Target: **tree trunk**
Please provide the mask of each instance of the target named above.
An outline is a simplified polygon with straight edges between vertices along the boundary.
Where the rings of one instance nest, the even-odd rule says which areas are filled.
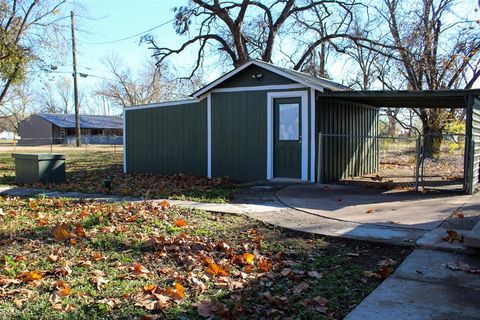
[[[440,156],[441,148],[442,140],[443,142],[442,128],[440,128],[435,124],[435,120],[432,124],[431,117],[421,117],[422,123],[422,131],[424,142],[424,156],[428,158],[437,158]]]

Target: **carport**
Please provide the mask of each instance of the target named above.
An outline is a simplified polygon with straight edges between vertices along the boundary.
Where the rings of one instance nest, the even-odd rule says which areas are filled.
[[[471,194],[475,191],[479,184],[480,172],[480,89],[473,89],[469,90],[451,90],[419,91],[341,91],[317,92],[317,100],[345,101],[347,103],[356,103],[377,108],[462,108],[466,109],[466,121],[464,161],[463,192]],[[318,163],[327,161],[336,162],[338,159],[329,159],[325,154],[329,152],[322,149],[326,147],[319,144],[318,148],[319,158]],[[423,158],[425,149],[423,144],[419,149],[420,155],[419,159]],[[328,181],[322,181],[320,174],[318,182],[330,182]],[[348,148],[348,144],[345,144],[345,148]]]

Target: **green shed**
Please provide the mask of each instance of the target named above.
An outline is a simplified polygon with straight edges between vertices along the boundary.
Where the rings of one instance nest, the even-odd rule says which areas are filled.
[[[228,176],[237,181],[257,181],[277,179],[288,179],[315,182],[333,182],[345,176],[374,173],[378,166],[378,148],[371,136],[378,135],[378,119],[379,109],[366,104],[339,99],[328,99],[323,97],[324,93],[350,91],[348,87],[334,82],[260,61],[253,60],[233,70],[194,93],[189,100],[125,107],[124,112],[124,171],[131,173],[173,174],[180,173],[199,176],[218,177]],[[341,144],[318,137],[334,134],[356,136],[350,142]]]

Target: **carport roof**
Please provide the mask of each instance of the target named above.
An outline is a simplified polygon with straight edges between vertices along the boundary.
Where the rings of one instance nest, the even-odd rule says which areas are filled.
[[[334,98],[362,103],[376,107],[407,108],[416,108],[420,107],[431,108],[466,108],[468,103],[468,96],[480,96],[480,89],[459,90],[432,90],[414,91],[410,90],[398,91],[387,91],[383,90],[375,91],[346,91],[318,92],[317,96],[324,97]]]

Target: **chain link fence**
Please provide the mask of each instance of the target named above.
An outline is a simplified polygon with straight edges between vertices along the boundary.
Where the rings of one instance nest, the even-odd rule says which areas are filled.
[[[463,190],[465,182],[465,135],[459,134],[430,134],[422,137],[422,148],[419,159],[418,177],[419,181],[419,186],[427,190]]]
[[[350,184],[387,189],[424,190],[439,190],[460,191],[464,189],[465,167],[465,135],[449,134],[414,137],[364,136],[336,135],[322,134],[320,138],[324,144],[335,145],[335,149],[329,149],[324,146],[322,152],[334,152],[331,156],[334,163],[342,163],[345,170],[338,182],[342,184]],[[357,166],[363,162],[369,162],[375,164],[368,173],[353,175],[351,170],[347,168],[351,166]],[[363,145],[368,145],[364,152],[358,153],[350,151],[354,140],[363,141]],[[358,149],[358,142],[354,147]],[[318,165],[325,165],[320,161]]]
[[[119,136],[81,136],[81,147],[76,147],[76,137],[50,138],[34,138],[6,139],[0,140],[0,153],[50,153],[81,152],[83,151],[88,152],[101,151],[117,153],[119,152],[123,152],[123,137]]]

